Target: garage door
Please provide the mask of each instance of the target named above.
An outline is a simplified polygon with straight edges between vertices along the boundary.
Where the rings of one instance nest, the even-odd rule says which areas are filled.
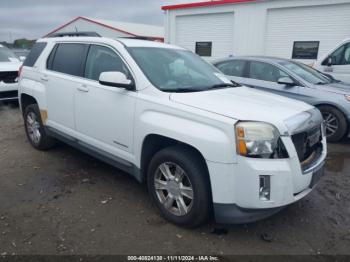
[[[195,52],[196,46],[196,42],[212,42],[212,52],[210,59],[225,57],[233,53],[233,26],[234,28],[233,20],[234,16],[232,12],[228,13],[222,13],[180,16],[176,17],[176,37],[175,35],[176,44]]]
[[[301,7],[293,8],[273,9],[269,10],[267,14],[265,49],[265,54],[268,55],[288,58],[292,58],[293,41],[320,41],[318,57],[323,55],[341,41],[350,36],[350,4],[339,4],[335,5],[331,5],[311,7]]]

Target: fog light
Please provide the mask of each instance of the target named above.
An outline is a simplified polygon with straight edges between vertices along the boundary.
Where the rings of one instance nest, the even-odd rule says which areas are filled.
[[[259,196],[260,200],[266,201],[270,200],[270,176],[262,175],[260,176],[259,177]]]

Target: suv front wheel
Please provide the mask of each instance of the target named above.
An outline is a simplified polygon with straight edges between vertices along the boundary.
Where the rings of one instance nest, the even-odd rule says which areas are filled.
[[[39,150],[46,150],[50,148],[55,145],[55,140],[47,135],[43,124],[42,121],[39,108],[37,104],[31,104],[24,109],[24,121],[26,134],[28,138],[29,141],[33,147]]]
[[[211,200],[210,188],[207,169],[202,159],[198,156],[196,152],[186,147],[178,146],[168,148],[164,149],[155,154],[149,166],[147,179],[148,189],[152,199],[159,209],[164,217],[171,222],[180,226],[193,227],[197,226],[204,222],[208,219],[210,212]]]

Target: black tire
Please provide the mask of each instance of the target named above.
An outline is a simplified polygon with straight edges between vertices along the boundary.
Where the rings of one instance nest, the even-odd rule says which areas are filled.
[[[27,106],[24,110],[24,122],[26,134],[29,141],[31,145],[35,148],[39,150],[47,150],[53,147],[56,143],[56,142],[53,138],[48,136],[45,130],[41,117],[39,108],[37,104],[32,104]],[[31,116],[35,116],[39,126],[38,130],[40,134],[40,138],[36,141],[30,134],[30,125],[28,121],[28,116],[30,115]]]
[[[337,123],[338,127],[339,128],[336,128],[334,133],[330,135],[327,135],[327,140],[330,142],[338,142],[344,137],[347,132],[348,128],[348,123],[345,117],[342,112],[335,108],[331,106],[323,105],[325,106],[320,106],[318,107],[322,114],[324,119],[326,120],[327,116],[333,116],[335,120],[331,123]],[[327,120],[326,122],[326,130],[327,128]]]
[[[185,227],[196,227],[208,220],[211,210],[212,203],[211,194],[211,190],[207,168],[202,158],[198,154],[197,152],[185,146],[174,146],[162,150],[156,153],[152,159],[148,169],[147,180],[148,190],[151,198],[160,211],[164,218],[177,225]],[[179,166],[185,173],[192,187],[193,197],[191,206],[187,214],[179,215],[175,215],[165,208],[161,202],[155,187],[155,178],[160,172],[158,168],[164,163],[168,164],[173,163]],[[175,202],[174,206],[179,206]]]

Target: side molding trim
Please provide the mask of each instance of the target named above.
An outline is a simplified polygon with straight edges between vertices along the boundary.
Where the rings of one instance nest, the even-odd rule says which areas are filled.
[[[111,154],[77,139],[61,132],[54,128],[45,126],[45,128],[48,135],[57,139],[71,146],[76,148],[81,151],[94,157],[123,171],[135,177],[140,183],[144,180],[141,174],[141,170],[132,163]]]

